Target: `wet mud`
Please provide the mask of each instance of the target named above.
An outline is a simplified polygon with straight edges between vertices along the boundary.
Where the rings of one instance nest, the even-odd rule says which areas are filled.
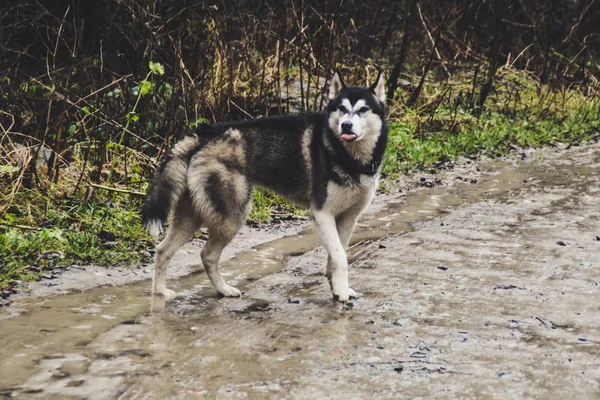
[[[180,296],[166,304],[150,297],[148,280],[123,285],[98,287],[52,297],[19,298],[0,317],[0,398],[80,399],[247,398],[253,399],[358,398],[600,398],[600,177],[600,146],[594,145],[559,152],[547,150],[530,154],[525,161],[505,160],[483,163],[476,183],[466,184],[464,176],[454,175],[453,184],[381,197],[370,212],[362,218],[350,249],[350,282],[361,298],[345,305],[334,303],[323,271],[326,257],[310,229],[248,248],[236,247],[222,267],[227,280],[244,290],[242,299],[218,299],[203,272],[169,281]],[[189,246],[177,263],[190,264],[200,251]],[[306,228],[296,225],[290,233]]]

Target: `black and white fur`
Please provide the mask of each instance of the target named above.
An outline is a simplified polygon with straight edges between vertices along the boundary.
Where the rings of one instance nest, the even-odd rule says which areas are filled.
[[[256,185],[275,191],[297,205],[309,208],[322,243],[328,253],[327,275],[335,299],[344,302],[356,294],[348,285],[348,265],[346,249],[358,218],[375,195],[388,136],[385,114],[385,89],[381,73],[372,87],[346,87],[336,72],[329,87],[329,104],[325,113],[305,113],[202,126],[194,133],[179,141],[164,158],[147,193],[142,210],[142,222],[151,233],[158,234],[170,213],[170,221],[165,238],[156,249],[153,293],[171,298],[175,293],[166,288],[166,273],[168,264],[175,252],[203,226],[208,228],[209,238],[201,253],[204,268],[216,291],[223,296],[240,296],[241,292],[225,282],[218,270],[218,264],[223,249],[233,238],[244,223],[250,211],[252,187]]]

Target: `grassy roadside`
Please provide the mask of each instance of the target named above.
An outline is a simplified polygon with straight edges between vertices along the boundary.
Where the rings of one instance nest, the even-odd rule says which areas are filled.
[[[132,264],[150,260],[149,249],[153,248],[154,242],[140,226],[138,213],[139,201],[131,202],[124,197],[83,202],[65,196],[49,194],[42,195],[24,189],[0,221],[0,263],[1,267],[0,282],[0,289],[6,289],[14,286],[17,280],[34,280],[46,274],[52,269],[73,264],[93,263],[100,265]]]
[[[492,110],[477,118],[465,113],[458,118],[462,127],[454,133],[445,133],[441,132],[430,134],[424,137],[415,136],[414,132],[422,121],[420,116],[416,115],[390,123],[390,139],[383,171],[386,176],[396,177],[400,174],[418,170],[435,168],[445,162],[457,159],[462,156],[477,156],[500,157],[519,147],[539,147],[562,143],[577,144],[598,138],[600,134],[600,109],[599,104],[582,100],[578,107],[566,111],[559,116],[547,116],[531,112],[520,118],[509,116]]]
[[[434,168],[442,163],[464,156],[482,155],[492,157],[502,156],[519,147],[540,147],[561,143],[578,144],[600,137],[600,98],[595,94],[584,95],[584,88],[573,87],[556,89],[541,84],[529,74],[506,67],[500,69],[495,94],[488,99],[485,110],[476,113],[468,111],[463,106],[466,101],[462,93],[469,92],[460,78],[447,84],[445,92],[433,86],[426,95],[428,102],[419,109],[391,109],[390,114],[390,138],[383,171],[385,175],[394,177],[414,170]]]
[[[453,86],[431,85],[424,94],[425,102],[417,109],[406,109],[398,106],[390,108],[390,139],[383,171],[386,177],[395,178],[403,174],[424,169],[433,169],[448,161],[464,156],[486,155],[492,157],[504,155],[517,147],[540,147],[559,142],[580,143],[597,138],[600,134],[600,101],[597,96],[587,96],[578,88],[551,89],[542,85],[527,74],[507,69],[500,71],[498,79],[503,83],[488,100],[485,109],[476,113],[467,111],[462,94],[466,89],[459,76]],[[131,264],[150,261],[154,241],[142,228],[139,221],[140,198],[129,194],[98,190],[90,200],[82,201],[83,195],[72,189],[78,173],[72,173],[73,178],[46,185],[46,190],[23,189],[11,194],[9,184],[0,193],[4,202],[10,202],[0,217],[0,297],[18,289],[19,282],[37,279],[53,269],[76,263],[92,263],[105,266]],[[279,218],[291,218],[304,214],[273,194],[257,191],[254,198],[254,209],[248,222],[252,224],[269,222],[275,214]],[[10,173],[0,169],[0,178],[10,182]],[[147,182],[141,179],[136,190],[143,191]],[[405,99],[400,98],[397,104],[405,104]]]

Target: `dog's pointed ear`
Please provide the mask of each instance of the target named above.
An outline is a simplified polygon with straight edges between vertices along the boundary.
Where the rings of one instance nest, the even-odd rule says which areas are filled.
[[[338,72],[335,72],[331,82],[330,85],[328,95],[329,100],[332,100],[336,98],[339,93],[345,86]]]
[[[379,101],[383,104],[385,104],[386,100],[386,96],[385,85],[383,77],[382,72],[380,71],[376,80],[370,87],[371,92],[372,92]]]

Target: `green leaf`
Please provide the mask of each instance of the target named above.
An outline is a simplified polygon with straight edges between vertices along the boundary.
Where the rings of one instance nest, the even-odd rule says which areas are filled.
[[[141,96],[143,96],[149,93],[152,88],[152,84],[150,81],[144,80],[140,83],[140,92]]]
[[[10,173],[17,172],[19,168],[11,165],[0,165],[0,173]]]
[[[46,231],[48,238],[51,238],[56,239],[60,241],[64,241],[65,240],[63,236],[62,235],[63,231],[59,228],[55,229],[48,230]]]
[[[149,64],[150,71],[154,74],[163,75],[165,71],[164,72],[164,68],[160,63],[156,63],[152,61],[150,61]]]
[[[70,126],[69,124],[68,132],[70,136],[74,134],[76,132],[77,128],[76,124],[71,124]]]
[[[137,122],[139,120],[139,116],[134,112],[129,112],[127,115],[127,119],[133,121],[133,122]]]

